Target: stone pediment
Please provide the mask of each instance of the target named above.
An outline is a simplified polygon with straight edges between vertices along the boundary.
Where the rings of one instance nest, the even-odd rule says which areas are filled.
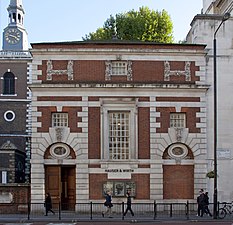
[[[1,149],[7,150],[5,149],[14,150],[18,148],[11,142],[9,141],[11,140],[7,140],[0,148]]]

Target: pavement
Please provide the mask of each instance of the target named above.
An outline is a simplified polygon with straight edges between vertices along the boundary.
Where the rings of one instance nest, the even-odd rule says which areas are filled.
[[[206,215],[203,217],[198,217],[193,215],[188,218],[179,216],[175,217],[171,217],[167,216],[155,218],[143,216],[141,215],[132,217],[127,215],[123,220],[121,215],[113,215],[113,218],[104,217],[104,218],[100,215],[96,215],[91,218],[87,215],[83,216],[79,216],[61,215],[56,214],[54,215],[50,214],[47,216],[41,215],[37,215],[31,216],[28,220],[28,216],[24,214],[0,214],[0,224],[23,224],[27,225],[32,224],[63,224],[67,225],[72,224],[72,225],[76,224],[85,223],[91,224],[93,223],[98,224],[98,223],[102,224],[106,223],[107,224],[111,223],[111,225],[115,224],[124,223],[124,224],[137,222],[138,223],[150,224],[153,223],[159,224],[160,223],[165,224],[166,222],[169,223],[183,224],[193,222],[213,224],[213,223],[222,224],[228,224],[233,225],[233,218],[230,216],[223,219],[214,219]]]

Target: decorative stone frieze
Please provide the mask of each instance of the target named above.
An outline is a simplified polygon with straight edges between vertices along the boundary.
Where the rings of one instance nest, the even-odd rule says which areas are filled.
[[[106,67],[105,72],[105,79],[106,81],[111,80],[112,72],[112,61],[106,61],[105,64]],[[131,81],[132,79],[132,61],[127,61],[127,81]]]
[[[176,134],[176,138],[177,142],[180,142],[182,138],[182,134],[183,128],[175,128]]]
[[[13,143],[12,144],[10,140],[6,140],[8,141],[4,143],[0,148],[1,149],[17,149],[17,148]]]
[[[111,80],[112,69],[112,65],[111,61],[106,61],[105,64],[106,67],[105,72],[105,80],[108,81],[106,80]]]
[[[63,134],[62,136],[63,132],[64,129],[62,128],[57,127],[56,129],[55,127],[56,137],[58,142],[61,142],[62,140],[62,138]]]
[[[170,81],[170,76],[179,76],[183,75],[185,76],[185,80],[187,81],[191,81],[191,74],[190,67],[191,63],[187,61],[186,63],[185,61],[185,67],[183,71],[181,70],[171,70],[170,65],[171,64],[167,61],[165,61],[164,64],[164,81]]]
[[[52,60],[48,60],[47,63],[47,80],[52,80],[52,75],[60,75],[67,74],[68,76],[68,80],[73,80],[73,61],[71,60],[68,61],[67,68],[66,70],[54,70],[53,67]]]

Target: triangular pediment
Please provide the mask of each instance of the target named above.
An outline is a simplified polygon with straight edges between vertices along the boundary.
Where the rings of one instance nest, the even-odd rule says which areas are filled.
[[[1,149],[5,149],[3,150],[9,149],[13,150],[14,148],[14,150],[18,148],[9,140],[7,140],[0,148]]]

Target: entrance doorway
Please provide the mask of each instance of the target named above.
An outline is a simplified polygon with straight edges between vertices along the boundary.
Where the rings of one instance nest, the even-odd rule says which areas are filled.
[[[53,208],[58,209],[59,205],[60,202],[61,204],[61,209],[64,210],[74,210],[75,208],[76,197],[75,186],[75,167],[73,166],[45,166],[45,188],[46,194],[48,191],[51,195],[53,204]]]

